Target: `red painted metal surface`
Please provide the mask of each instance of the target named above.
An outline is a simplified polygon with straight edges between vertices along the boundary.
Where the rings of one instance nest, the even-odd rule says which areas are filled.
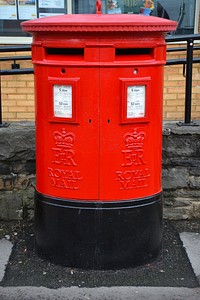
[[[117,31],[126,32],[166,32],[173,31],[176,27],[176,22],[165,19],[155,17],[151,16],[150,18],[146,16],[142,15],[135,15],[119,14],[115,15],[97,14],[93,14],[89,15],[85,14],[73,14],[71,15],[58,15],[58,16],[42,18],[24,22],[22,23],[22,27],[24,31],[35,33],[46,32],[50,33],[51,32],[74,32],[75,34],[78,32],[119,32]],[[98,39],[99,36],[95,34]]]
[[[102,5],[101,0],[97,0],[96,3],[96,14],[101,14],[102,13],[101,8],[102,10]]]
[[[35,69],[36,119],[36,137],[37,177],[36,189],[39,193],[56,198],[95,201],[110,201],[145,198],[160,193],[162,189],[161,180],[162,120],[163,67],[165,63],[165,46],[164,33],[175,29],[176,23],[168,20],[151,17],[132,15],[120,15],[114,16],[99,14],[95,15],[68,15],[23,22],[23,29],[33,33],[32,56]]]

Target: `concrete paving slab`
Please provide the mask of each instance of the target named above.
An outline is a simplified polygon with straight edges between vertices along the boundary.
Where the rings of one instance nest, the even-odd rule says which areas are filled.
[[[200,288],[195,288],[191,289],[187,288],[157,287],[117,287],[83,288],[73,287],[67,288],[51,289],[43,287],[32,287],[8,287],[6,288],[0,287],[0,300],[31,300],[35,299],[46,300],[108,300],[163,300],[183,300],[185,299],[196,300],[200,299]]]
[[[188,257],[190,261],[195,274],[200,282],[200,235],[199,233],[189,232],[182,232],[184,233],[180,233],[180,237],[186,250]]]
[[[13,244],[9,241],[5,239],[0,239],[0,283],[3,279],[6,267],[7,264],[12,251]]]

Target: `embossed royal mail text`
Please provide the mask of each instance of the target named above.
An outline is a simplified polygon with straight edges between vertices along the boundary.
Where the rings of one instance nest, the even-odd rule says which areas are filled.
[[[116,171],[116,179],[120,184],[120,189],[127,190],[133,189],[144,188],[148,186],[148,180],[147,180],[150,176],[150,172],[146,165],[147,163],[144,156],[144,150],[143,148],[146,136],[145,132],[141,131],[140,129],[136,128],[133,132],[129,132],[124,135],[124,140],[126,148],[122,150],[122,162],[121,166],[127,168],[124,170]]]
[[[53,135],[55,143],[55,147],[52,148],[52,163],[54,167],[48,167],[48,175],[50,178],[51,186],[54,187],[65,189],[75,190],[79,189],[79,183],[82,179],[82,177],[79,170],[75,169],[77,166],[77,164],[73,147],[75,140],[75,134],[72,132],[68,132],[63,128],[61,132],[57,131],[54,132]]]
[[[80,189],[79,188],[78,182],[82,180],[82,178],[80,174],[80,171],[65,170],[56,168],[50,168],[49,166],[48,171],[48,175],[50,178],[51,182],[51,186],[59,188],[74,190]]]

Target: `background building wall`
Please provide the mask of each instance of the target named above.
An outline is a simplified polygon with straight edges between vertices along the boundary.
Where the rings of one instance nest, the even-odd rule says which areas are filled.
[[[176,65],[174,66],[165,66],[164,87],[164,100],[163,105],[164,103],[163,112],[164,120],[184,120],[185,92],[185,78],[183,75],[183,65]],[[196,64],[193,64],[192,97],[192,119],[196,120],[200,119],[200,63]],[[177,54],[173,53],[167,53],[167,59],[177,59],[185,57],[185,52],[177,52]],[[185,43],[180,45],[172,45],[167,47],[185,47]],[[194,57],[200,57],[200,50],[194,52]]]
[[[1,77],[1,92],[2,102],[3,120],[7,121],[34,120],[35,116],[34,107],[34,78],[32,74],[26,75],[7,75]],[[15,61],[20,64],[20,68],[33,68],[31,61]],[[1,69],[4,70],[11,69],[11,64],[14,62],[10,61],[8,62],[1,62]],[[4,54],[4,56],[15,56],[19,55],[22,56],[28,56],[27,52],[25,53],[21,52],[19,53],[14,53]],[[4,53],[0,53],[1,57]]]

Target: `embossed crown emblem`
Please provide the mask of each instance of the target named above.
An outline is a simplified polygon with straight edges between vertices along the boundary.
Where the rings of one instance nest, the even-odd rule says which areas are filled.
[[[75,140],[75,134],[71,132],[66,132],[64,128],[63,128],[61,132],[57,131],[56,130],[53,134],[55,141],[55,143],[57,147],[68,148],[72,148]]]
[[[128,149],[132,149],[135,150],[143,147],[145,138],[146,137],[145,133],[136,129],[132,132],[134,133],[130,133],[130,132],[124,135],[124,138],[125,144]]]

